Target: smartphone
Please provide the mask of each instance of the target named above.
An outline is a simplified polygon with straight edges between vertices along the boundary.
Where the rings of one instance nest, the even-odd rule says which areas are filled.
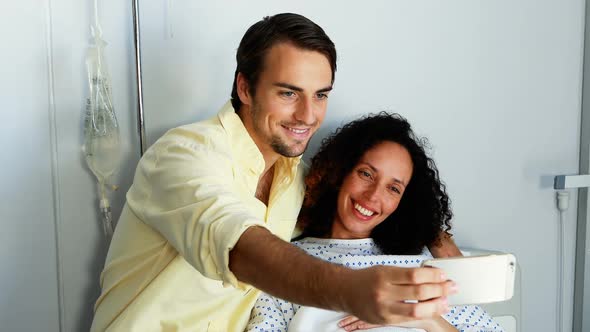
[[[516,268],[516,258],[511,254],[492,254],[488,255],[444,258],[435,258],[423,261],[422,266],[436,267],[443,270],[449,280],[453,280],[458,285],[458,293],[448,296],[449,305],[479,304],[503,301],[511,299],[514,293],[514,284]]]

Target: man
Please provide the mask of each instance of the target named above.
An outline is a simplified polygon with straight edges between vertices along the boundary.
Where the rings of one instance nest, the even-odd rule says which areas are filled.
[[[237,64],[231,104],[226,104],[215,118],[170,130],[148,150],[140,162],[112,241],[101,278],[102,293],[96,304],[92,331],[244,331],[251,309],[261,289],[273,295],[298,303],[349,312],[368,322],[388,323],[441,314],[446,310],[444,296],[450,292],[450,285],[438,269],[406,269],[383,267],[354,271],[326,263],[311,257],[288,243],[302,202],[304,168],[299,158],[323,120],[336,69],[336,53],[333,43],[319,26],[302,16],[293,14],[279,14],[255,23],[244,35],[237,52]],[[421,303],[405,303],[403,299],[419,299]]]

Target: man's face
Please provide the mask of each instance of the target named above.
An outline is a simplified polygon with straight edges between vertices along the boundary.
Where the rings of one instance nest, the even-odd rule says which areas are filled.
[[[266,158],[278,155],[293,157],[301,155],[305,150],[312,136],[322,123],[326,111],[328,94],[332,87],[331,81],[332,73],[329,61],[324,55],[318,52],[300,49],[289,43],[281,43],[272,47],[266,55],[264,66],[256,86],[255,96],[247,92],[246,98],[242,98],[244,91],[239,94],[243,104],[240,114],[246,128],[263,154]]]

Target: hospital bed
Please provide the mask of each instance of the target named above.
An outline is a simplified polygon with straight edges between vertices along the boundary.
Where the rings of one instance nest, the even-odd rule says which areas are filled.
[[[517,267],[515,276],[514,295],[510,300],[501,302],[485,304],[479,305],[482,307],[504,328],[506,332],[522,332],[521,321],[521,306],[522,302],[521,287],[521,274],[520,267],[518,264],[518,256],[517,258]],[[469,248],[461,248],[462,253],[466,256],[475,255],[481,255],[499,253],[498,251]]]

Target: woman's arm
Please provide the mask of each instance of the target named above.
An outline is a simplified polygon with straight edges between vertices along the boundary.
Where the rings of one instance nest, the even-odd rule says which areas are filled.
[[[265,293],[262,293],[257,300],[251,313],[250,320],[246,329],[245,332],[257,332],[270,330],[278,332],[287,332],[289,325],[299,306],[289,302],[276,298]]]
[[[389,326],[403,327],[421,329],[430,332],[457,332],[458,330],[443,318],[439,316],[434,318],[428,319],[404,322]],[[353,316],[349,316],[339,322],[338,326],[342,328],[346,331],[366,330],[378,327],[382,327],[384,325],[375,325],[364,322]]]
[[[439,243],[432,244],[428,246],[428,248],[432,255],[436,258],[443,258],[450,257],[463,256],[461,252],[456,245],[452,239],[451,236],[444,232],[439,233]]]
[[[463,306],[455,306],[451,307],[451,311],[443,316],[444,319],[454,325],[458,329],[463,331],[492,332],[500,332],[504,331],[502,327],[482,308],[476,305],[465,305]]]
[[[435,318],[423,320],[413,321],[402,323],[395,326],[413,328],[417,328],[422,329],[428,332],[457,332],[458,330],[452,325],[443,318],[439,316]]]

